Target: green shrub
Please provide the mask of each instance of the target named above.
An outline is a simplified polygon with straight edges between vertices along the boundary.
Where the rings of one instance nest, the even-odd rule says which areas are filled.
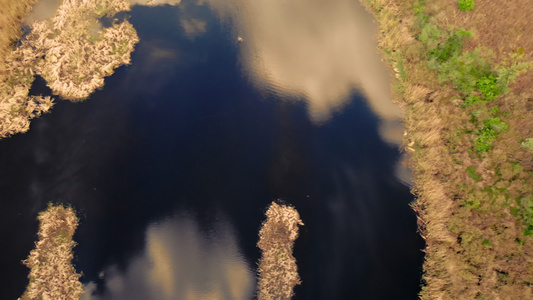
[[[475,143],[474,148],[477,152],[481,153],[490,151],[492,148],[492,143],[498,134],[508,128],[508,125],[498,117],[492,117],[484,122],[484,126],[478,132],[479,137]]]
[[[442,39],[444,37],[445,33],[439,29],[436,25],[432,24],[426,24],[422,29],[422,30],[418,38],[426,47],[426,48],[431,50],[431,51],[437,47],[439,43]]]
[[[440,44],[434,49],[429,52],[429,56],[436,58],[437,61],[443,63],[451,58],[459,56],[461,54],[463,45],[463,39],[466,37],[471,37],[471,32],[463,29],[459,29],[455,34],[451,34],[444,43]]]
[[[424,5],[425,6],[426,5],[426,1],[417,1],[413,7],[414,12],[416,19],[417,17],[418,24],[421,28],[428,24],[429,20],[429,16],[425,11]]]
[[[493,100],[502,93],[502,89],[501,88],[497,83],[497,79],[491,74],[487,75],[489,76],[485,76],[478,79],[476,85],[477,90],[482,93],[485,98],[486,101],[490,101]]]
[[[525,148],[528,148],[532,153],[533,151],[533,138],[527,138],[526,140],[521,143],[521,146]]]
[[[477,83],[480,78],[487,76],[491,73],[491,68],[489,62],[481,56],[479,48],[474,51],[470,51],[463,53],[444,62],[439,62],[435,59],[429,61],[428,66],[429,68],[437,70],[439,73],[439,79],[443,82],[449,81],[457,87],[457,89],[465,95],[472,93],[476,88]]]
[[[464,105],[463,107],[474,105],[478,103],[484,103],[484,101],[481,97],[474,94],[469,94],[465,97],[464,101]]]
[[[458,3],[458,8],[461,10],[466,12],[471,11],[473,10],[475,5],[474,0],[459,0]]]
[[[523,56],[521,55],[516,55],[512,57],[513,62],[508,66],[501,66],[496,69],[497,77],[497,83],[502,91],[503,95],[509,91],[508,85],[514,81],[519,75],[524,73],[531,68],[531,62],[522,62],[521,60]]]

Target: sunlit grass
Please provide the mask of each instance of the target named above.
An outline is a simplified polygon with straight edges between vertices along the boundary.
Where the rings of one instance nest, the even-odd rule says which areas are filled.
[[[61,205],[53,205],[51,203],[46,211],[40,213],[38,218],[40,223],[38,235],[39,239],[35,244],[35,249],[31,251],[29,256],[23,263],[31,269],[28,277],[30,281],[20,300],[38,299],[70,300],[79,299],[83,291],[82,285],[79,279],[81,275],[77,273],[71,263],[73,256],[72,248],[77,244],[71,239],[78,225],[78,220],[72,208],[67,208]]]
[[[300,279],[297,270],[296,260],[292,254],[294,242],[298,236],[298,226],[303,224],[296,209],[286,205],[280,205],[273,202],[266,213],[267,219],[263,224],[259,234],[260,239],[258,245],[262,252],[262,256],[259,264],[258,273],[259,277],[258,288],[258,299],[262,300],[277,299],[291,299],[293,292],[294,285],[300,284]]]
[[[104,85],[104,77],[111,75],[115,69],[121,65],[130,63],[130,55],[139,39],[133,26],[127,21],[115,23],[110,28],[100,28],[97,18],[105,15],[112,16],[120,11],[129,10],[130,5],[128,0],[113,1],[109,0],[74,0],[62,2],[55,15],[49,20],[36,21],[31,24],[31,32],[23,39],[18,47],[2,45],[1,52],[3,60],[0,79],[0,139],[21,132],[26,132],[29,128],[29,120],[49,110],[52,105],[51,98],[28,97],[28,92],[35,74],[41,75],[55,94],[70,100],[83,100],[98,88]],[[20,16],[10,18],[12,28],[20,28],[21,16],[29,10],[25,8],[17,12]],[[19,37],[10,30],[6,41],[11,43]]]
[[[467,12],[459,10],[457,1],[447,0],[431,1],[364,0],[382,27],[395,30],[380,30],[378,38],[384,58],[391,67],[402,65],[402,70],[396,67],[395,96],[406,112],[404,121],[407,132],[404,149],[410,153],[414,184],[413,191],[418,198],[412,205],[418,216],[420,233],[426,241],[423,283],[421,299],[533,299],[533,203],[533,155],[528,146],[533,134],[533,87],[531,83],[531,48],[533,36],[524,36],[524,30],[533,26],[530,16],[533,8],[525,2],[507,4],[477,0],[474,10]],[[399,41],[397,31],[406,30],[416,39]]]

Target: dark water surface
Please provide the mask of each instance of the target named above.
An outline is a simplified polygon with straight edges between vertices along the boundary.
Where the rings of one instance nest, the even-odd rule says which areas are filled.
[[[281,199],[298,210],[304,223],[294,249],[302,284],[295,289],[295,299],[415,299],[419,288],[423,242],[416,232],[416,219],[408,204],[414,198],[394,174],[400,155],[395,147],[384,142],[378,133],[379,120],[363,96],[355,95],[320,125],[310,116],[308,104],[300,96],[253,84],[239,56],[239,43],[229,25],[220,21],[208,6],[184,4],[180,6],[134,7],[129,14],[141,40],[132,56],[132,65],[119,68],[113,76],[106,79],[106,86],[82,103],[59,102],[50,113],[34,121],[28,133],[0,141],[0,290],[0,299],[17,299],[26,287],[28,270],[20,263],[33,247],[38,227],[36,216],[50,201],[73,205],[81,220],[76,236],[75,263],[87,290],[86,299],[254,299],[256,264],[260,256],[257,235],[267,207],[272,200]],[[42,79],[38,78],[31,92],[49,94]]]

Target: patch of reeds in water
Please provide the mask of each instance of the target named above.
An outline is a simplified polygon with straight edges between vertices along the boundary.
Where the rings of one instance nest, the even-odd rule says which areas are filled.
[[[116,12],[130,10],[130,3],[126,0],[113,1],[109,0],[64,0],[53,17],[49,20],[36,21],[31,24],[31,32],[21,41],[21,45],[6,54],[3,66],[5,76],[0,77],[0,139],[29,129],[29,120],[49,110],[53,106],[51,98],[28,97],[28,92],[35,74],[41,75],[55,94],[70,100],[79,100],[87,98],[95,90],[104,85],[104,77],[111,75],[115,69],[121,65],[130,63],[130,58],[136,44],[139,40],[135,30],[127,20],[107,28],[101,28],[98,18],[105,16],[113,16]]]
[[[293,294],[293,290],[294,286],[301,283],[297,270],[296,260],[292,254],[294,242],[298,236],[298,225],[304,225],[296,209],[285,205],[280,205],[273,202],[266,213],[267,219],[263,224],[259,234],[260,239],[257,246],[262,250],[262,256],[259,265],[258,272],[259,276],[258,289],[258,299],[262,300],[271,299],[290,299]]]
[[[29,256],[23,263],[31,269],[29,276],[30,282],[20,300],[37,299],[64,300],[79,299],[83,292],[82,284],[79,280],[81,275],[76,272],[71,262],[73,255],[72,249],[76,244],[72,238],[75,231],[78,225],[78,220],[72,208],[67,208],[61,205],[50,205],[47,210],[39,214],[39,218],[40,225],[38,234],[39,239],[35,244],[35,249],[31,251]]]

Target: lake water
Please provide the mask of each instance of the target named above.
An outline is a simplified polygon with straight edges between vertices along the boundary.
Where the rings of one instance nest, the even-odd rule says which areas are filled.
[[[136,6],[127,13],[141,40],[132,56],[132,65],[120,67],[103,88],[81,104],[58,100],[52,112],[32,122],[30,132],[0,141],[0,279],[1,299],[15,299],[22,294],[27,283],[28,270],[21,262],[33,247],[38,226],[35,216],[51,202],[72,204],[80,218],[74,262],[87,289],[84,299],[254,299],[256,268],[260,253],[256,245],[263,216],[271,201],[279,199],[297,208],[304,223],[294,248],[302,284],[296,287],[294,299],[416,299],[420,284],[423,242],[416,231],[416,218],[408,205],[413,199],[398,167],[401,157],[397,147],[398,113],[389,101],[388,76],[374,50],[371,19],[356,1],[337,0],[323,4],[319,1],[212,1],[199,2],[183,1],[178,5]],[[34,94],[51,94],[39,77],[30,91]]]

